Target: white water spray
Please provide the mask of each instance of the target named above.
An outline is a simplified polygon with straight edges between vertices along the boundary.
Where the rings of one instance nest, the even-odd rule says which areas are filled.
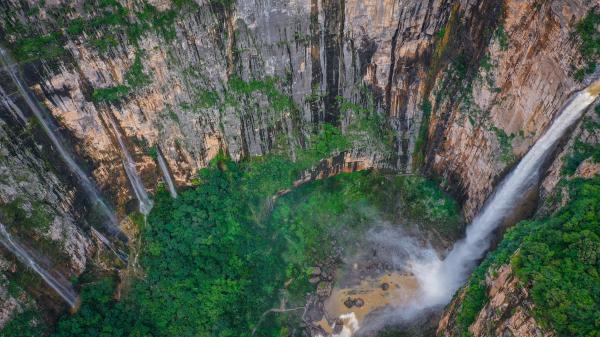
[[[574,95],[565,105],[547,130],[533,146],[514,169],[506,176],[486,202],[480,212],[467,229],[466,238],[456,243],[443,261],[432,247],[406,235],[400,231],[387,228],[369,231],[368,240],[378,244],[379,248],[385,251],[392,265],[400,270],[409,270],[416,279],[418,285],[411,301],[395,304],[364,321],[360,329],[360,335],[366,335],[392,323],[414,324],[415,320],[433,312],[449,302],[454,294],[464,283],[472,270],[483,257],[490,246],[494,231],[505,223],[533,189],[538,186],[543,174],[542,170],[563,136],[581,117],[586,110],[594,101],[600,92],[600,79],[582,91]]]
[[[151,200],[149,198],[140,177],[137,172],[135,162],[132,157],[127,148],[124,140],[113,118],[109,114],[105,114],[108,121],[112,127],[116,138],[121,150],[122,156],[122,162],[128,178],[132,186],[135,195],[139,203],[139,211],[146,216],[150,211],[153,205]]]
[[[166,162],[162,156],[161,152],[159,148],[157,148],[157,157],[158,163],[163,175],[163,177],[167,185],[169,191],[172,198],[177,198],[177,193],[175,185],[170,175]]]
[[[41,125],[43,129],[63,160],[77,179],[80,185],[88,196],[93,205],[110,221],[110,226],[106,227],[114,234],[119,234],[121,230],[117,229],[118,221],[114,213],[103,200],[99,192],[92,181],[75,161],[72,156],[55,133],[56,127],[51,120],[45,117],[45,109],[34,97],[25,86],[21,80],[17,70],[15,69],[16,65],[5,50],[0,47],[0,61],[10,76],[20,94]],[[17,110],[21,116],[25,117],[20,110]]]
[[[12,238],[10,234],[2,223],[0,223],[0,242],[3,246],[17,257],[19,261],[39,275],[47,284],[69,304],[71,308],[75,308],[78,303],[78,296],[71,286],[71,284],[66,280],[53,276],[36,262],[33,256],[20,244],[16,240]]]
[[[600,91],[600,81],[596,81],[586,89],[579,92],[568,102],[546,132],[538,140],[518,164],[500,184],[467,229],[465,238],[455,244],[453,248],[443,261],[431,256],[412,265],[413,272],[418,279],[423,293],[416,307],[425,308],[448,303],[454,293],[466,280],[471,271],[489,248],[494,230],[501,226],[504,222],[524,200],[526,192],[538,185],[542,176],[541,170],[563,136],[581,117],[585,111],[594,101]]]

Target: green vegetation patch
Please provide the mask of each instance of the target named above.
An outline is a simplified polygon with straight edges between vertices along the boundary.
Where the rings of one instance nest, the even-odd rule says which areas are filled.
[[[543,326],[556,330],[560,336],[595,336],[600,330],[600,176],[590,180],[576,179],[569,183],[570,202],[555,214],[547,218],[523,222],[522,227],[529,233],[524,239],[519,252],[511,259],[517,275],[526,284],[531,285],[531,295],[535,304],[534,315]]]
[[[132,44],[137,44],[141,37],[149,32],[153,32],[160,35],[167,41],[173,40],[176,36],[175,27],[175,21],[178,15],[197,9],[198,5],[193,0],[174,0],[172,9],[161,11],[146,1],[138,1],[129,8],[124,7],[119,1],[97,0],[85,2],[84,7],[85,14],[73,19],[77,11],[73,6],[68,4],[46,8],[49,20],[43,23],[53,30],[49,33],[41,34],[32,29],[33,25],[21,22],[18,12],[1,14],[2,25],[8,35],[16,42],[10,45],[17,61],[27,61],[39,59],[50,60],[63,56],[66,51],[64,46],[69,39],[77,39],[84,35],[100,37],[91,38],[88,42],[102,52],[108,51],[110,47],[118,46],[122,36]],[[27,18],[39,14],[39,6],[34,6],[26,14]]]
[[[428,134],[428,130],[430,125],[430,118],[432,110],[432,103],[426,98],[421,102],[422,120],[417,138],[415,142],[414,157],[414,162],[413,167],[416,168],[422,167],[425,160],[425,154],[427,143]]]
[[[44,335],[44,327],[41,314],[36,309],[27,309],[22,312],[18,313],[8,321],[0,332],[0,336],[5,337],[35,337]]]
[[[256,92],[260,92],[267,96],[275,111],[291,111],[296,109],[295,105],[291,97],[282,93],[277,87],[278,80],[276,78],[270,77],[260,80],[255,79],[248,82],[234,76],[229,81],[229,88],[234,92],[240,94],[249,95]]]
[[[129,94],[130,90],[128,86],[124,85],[118,85],[118,86],[103,88],[95,88],[92,94],[92,99],[96,102],[115,102],[121,99]]]
[[[311,142],[309,149],[299,153],[295,162],[283,156],[271,155],[237,163],[221,154],[198,173],[195,187],[182,191],[176,200],[163,191],[157,193],[154,207],[141,231],[142,249],[138,260],[144,276],[134,280],[131,289],[124,290],[121,301],[112,298],[110,280],[84,286],[83,304],[78,314],[65,316],[58,326],[56,335],[61,337],[86,335],[95,336],[247,336],[257,327],[255,336],[287,336],[288,326],[297,326],[301,311],[284,314],[274,312],[261,322],[262,313],[271,308],[278,307],[281,296],[288,297],[288,307],[304,305],[306,291],[315,291],[308,281],[311,267],[331,253],[331,241],[342,227],[357,230],[372,224],[372,209],[396,210],[400,188],[410,189],[403,198],[421,205],[440,209],[423,215],[431,220],[446,221],[459,211],[441,192],[421,178],[395,178],[367,172],[357,172],[303,185],[273,202],[272,198],[277,192],[291,187],[301,171],[310,167],[318,161],[348,144],[337,128],[326,126]]]
[[[16,199],[11,202],[0,205],[0,213],[2,216],[2,220],[8,227],[17,226],[28,231],[39,230],[43,232],[48,230],[52,221],[52,217],[46,209],[43,203],[35,200],[31,205],[31,211],[26,211],[23,200],[19,199]]]
[[[565,158],[564,165],[563,163],[562,173],[566,175],[571,175],[575,173],[580,164],[584,161],[589,158],[594,162],[600,162],[600,146],[596,146],[583,142],[579,140],[576,140],[573,148],[573,152]]]
[[[574,76],[577,80],[582,81],[585,75],[593,73],[596,68],[598,59],[600,58],[600,32],[598,28],[600,24],[600,13],[591,10],[577,25],[576,32],[582,42],[579,49],[584,61],[585,66],[575,72]]]
[[[125,84],[104,88],[95,88],[92,94],[92,99],[96,102],[116,102],[133,92],[150,84],[151,84],[151,77],[143,71],[143,66],[141,60],[140,53],[138,50],[133,63],[127,72],[124,76]]]
[[[491,125],[490,130],[494,132],[497,138],[500,145],[501,150],[501,154],[500,158],[503,162],[508,163],[512,163],[516,158],[513,152],[512,143],[515,136],[514,134],[509,135],[502,129]]]
[[[554,329],[560,336],[595,336],[600,330],[600,278],[599,274],[600,250],[600,176],[589,180],[575,179],[568,183],[570,202],[555,213],[540,219],[522,221],[506,233],[498,248],[490,254],[474,272],[465,289],[465,296],[457,315],[457,324],[463,335],[469,335],[468,328],[488,300],[484,274],[503,264],[511,263],[516,274],[521,281],[521,285],[530,289],[530,293],[535,305],[534,316],[544,327]]]
[[[455,200],[449,197],[432,181],[420,176],[417,175],[413,176],[400,176],[395,178],[392,185],[398,190],[403,192],[397,198],[404,209],[403,213],[414,219],[422,221],[425,224],[429,224],[430,228],[436,230],[447,237],[459,238],[457,237],[462,234],[462,220],[459,205]]]
[[[64,49],[61,42],[59,33],[53,33],[45,35],[24,38],[17,41],[13,48],[15,52],[15,58],[21,61],[35,59],[50,60],[62,56],[64,53]]]

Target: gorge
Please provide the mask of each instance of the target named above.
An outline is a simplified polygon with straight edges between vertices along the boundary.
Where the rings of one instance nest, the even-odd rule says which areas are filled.
[[[600,112],[597,62],[600,58],[600,3],[592,0],[432,0],[428,1],[348,0],[0,0],[0,334],[4,336],[382,336],[594,336],[600,332],[600,264]]]

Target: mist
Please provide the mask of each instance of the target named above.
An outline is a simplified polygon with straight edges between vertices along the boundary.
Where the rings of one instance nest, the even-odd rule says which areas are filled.
[[[579,120],[585,111],[594,101],[598,94],[600,81],[596,81],[586,89],[577,93],[567,102],[546,132],[538,140],[513,170],[505,177],[485,203],[479,213],[467,228],[465,238],[457,242],[444,258],[441,258],[431,246],[398,230],[387,228],[370,231],[368,237],[370,241],[380,246],[389,255],[394,267],[411,273],[418,280],[418,287],[411,301],[389,308],[367,320],[360,329],[360,334],[379,329],[386,325],[401,324],[412,320],[447,304],[455,293],[466,281],[472,270],[484,256],[491,245],[495,230],[507,223],[519,205],[523,203],[528,193],[537,188],[543,175],[543,169],[555,150],[557,145],[566,132]]]

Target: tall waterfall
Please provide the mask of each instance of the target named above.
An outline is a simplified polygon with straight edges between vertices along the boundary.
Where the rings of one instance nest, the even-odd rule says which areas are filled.
[[[161,170],[169,191],[172,198],[177,198],[177,193],[175,185],[170,175],[166,162],[162,156],[161,152],[159,148],[157,148],[157,158],[159,166]]]
[[[123,164],[125,171],[134,191],[134,193],[139,203],[139,211],[146,216],[150,211],[153,205],[151,200],[149,198],[141,179],[136,170],[135,162],[132,157],[127,148],[124,140],[112,116],[105,114],[109,123],[111,124],[116,138],[121,150]]]
[[[546,132],[539,139],[522,159],[519,163],[499,185],[467,229],[465,238],[455,244],[453,248],[443,261],[429,261],[414,266],[415,274],[420,281],[423,292],[422,300],[430,305],[434,305],[447,303],[453,294],[466,280],[470,272],[485,253],[489,249],[493,231],[503,224],[517,206],[524,201],[526,192],[538,185],[542,177],[542,169],[563,136],[581,117],[585,111],[594,101],[600,92],[600,79],[587,88],[577,93],[563,108]]]
[[[78,303],[78,296],[68,281],[64,279],[55,277],[39,265],[31,254],[20,244],[16,240],[12,238],[10,234],[2,223],[0,223],[0,243],[13,254],[25,265],[36,273],[72,307],[76,307]]]
[[[72,156],[58,137],[55,130],[58,129],[51,119],[45,117],[46,113],[45,109],[29,91],[23,83],[17,70],[16,65],[5,50],[0,47],[0,61],[10,76],[16,87],[19,93],[23,98],[28,106],[40,123],[43,129],[63,160],[74,175],[92,203],[110,222],[108,228],[112,234],[119,234],[118,221],[114,213],[106,203],[92,181],[75,161]],[[16,108],[21,117],[23,115],[16,105],[11,104],[10,108]]]

